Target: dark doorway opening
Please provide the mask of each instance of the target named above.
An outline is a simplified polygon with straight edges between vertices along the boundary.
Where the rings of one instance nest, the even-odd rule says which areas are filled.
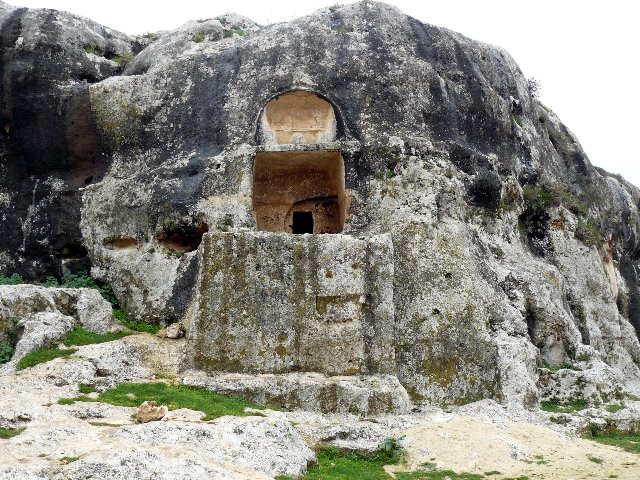
[[[312,212],[306,211],[301,211],[297,212],[293,212],[292,221],[292,233],[297,234],[313,234],[313,227],[314,225]]]

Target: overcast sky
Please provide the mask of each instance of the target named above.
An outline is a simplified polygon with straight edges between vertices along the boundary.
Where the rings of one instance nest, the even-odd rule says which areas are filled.
[[[524,2],[497,0],[467,0],[427,1],[389,0],[388,2],[424,22],[453,29],[471,38],[501,46],[508,50],[518,63],[526,76],[537,78],[542,85],[540,100],[557,113],[566,125],[576,134],[592,163],[615,173],[620,173],[640,187],[640,149],[633,146],[638,135],[640,111],[639,20],[635,2],[628,0],[593,1],[587,0],[539,0]],[[137,34],[175,28],[190,19],[209,18],[230,11],[244,15],[261,24],[280,22],[310,13],[325,6],[334,5],[336,1],[305,0],[265,1],[235,0],[231,2],[111,0],[99,2],[82,0],[8,0],[12,4],[20,6],[54,8],[87,16],[105,25],[130,34]]]

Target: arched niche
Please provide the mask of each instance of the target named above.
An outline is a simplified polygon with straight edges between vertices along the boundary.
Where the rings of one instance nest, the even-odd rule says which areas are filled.
[[[260,142],[266,145],[291,144],[312,144],[330,142],[335,141],[337,124],[334,110],[331,104],[314,93],[305,91],[295,91],[276,97],[268,102],[262,112],[260,120]]]

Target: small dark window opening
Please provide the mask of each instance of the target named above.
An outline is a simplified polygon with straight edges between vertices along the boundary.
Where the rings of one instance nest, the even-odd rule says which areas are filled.
[[[292,234],[313,234],[313,227],[314,225],[312,212],[306,211],[302,211],[298,212],[293,212],[292,223]]]

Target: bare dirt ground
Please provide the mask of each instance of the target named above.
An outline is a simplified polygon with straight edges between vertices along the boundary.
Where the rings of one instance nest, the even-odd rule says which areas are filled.
[[[472,416],[445,414],[438,414],[403,431],[408,453],[405,465],[390,467],[388,471],[414,469],[427,462],[433,463],[440,469],[482,474],[499,471],[488,477],[497,479],[523,476],[533,479],[573,480],[614,478],[633,480],[640,480],[640,456],[626,452],[619,448],[600,444],[589,440],[557,432],[548,427],[530,423],[505,420],[491,421]]]

